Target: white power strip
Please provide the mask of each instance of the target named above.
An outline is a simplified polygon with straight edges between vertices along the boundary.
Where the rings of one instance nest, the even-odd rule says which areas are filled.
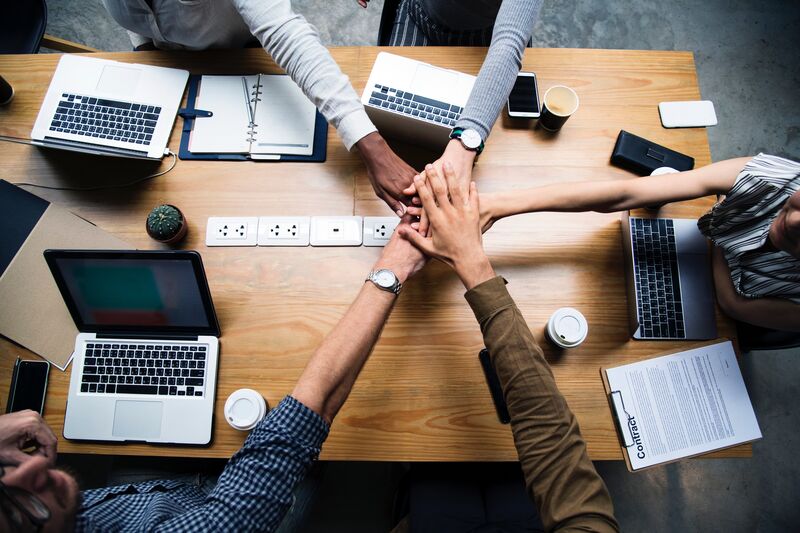
[[[268,217],[210,217],[207,224],[206,239],[206,246],[285,246],[290,247],[315,246],[362,246],[386,246],[400,220],[396,217],[330,216],[296,216]]]

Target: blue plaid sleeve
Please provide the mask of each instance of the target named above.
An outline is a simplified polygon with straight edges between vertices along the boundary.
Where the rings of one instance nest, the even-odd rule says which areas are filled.
[[[202,505],[159,525],[158,531],[205,531],[215,529],[219,531],[275,531],[292,502],[292,492],[297,482],[302,479],[313,462],[318,458],[322,444],[328,435],[329,427],[320,416],[292,397],[287,395],[251,433],[240,450],[233,456],[224,470],[215,488]]]

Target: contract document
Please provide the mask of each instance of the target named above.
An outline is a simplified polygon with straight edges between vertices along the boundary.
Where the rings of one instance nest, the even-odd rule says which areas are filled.
[[[741,373],[732,344],[726,341],[707,346],[609,369],[601,369],[628,467],[632,471],[749,442],[762,437]]]

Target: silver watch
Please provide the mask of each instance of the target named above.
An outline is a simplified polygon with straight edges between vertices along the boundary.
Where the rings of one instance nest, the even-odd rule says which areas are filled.
[[[376,271],[371,271],[365,281],[371,281],[375,286],[384,291],[390,292],[398,295],[402,287],[402,285],[396,275],[391,270],[385,269],[380,269]]]

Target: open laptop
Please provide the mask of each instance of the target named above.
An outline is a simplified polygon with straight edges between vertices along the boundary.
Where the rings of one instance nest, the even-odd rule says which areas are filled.
[[[696,220],[684,219],[649,218],[631,217],[627,211],[622,219],[630,329],[634,339],[713,339],[717,337],[715,306],[708,241],[699,231]]]
[[[45,250],[44,256],[79,332],[76,339],[63,434],[68,439],[205,445],[210,443],[217,373],[219,328],[200,255],[190,251],[97,251]]]
[[[167,143],[188,78],[189,71],[91,58],[73,54],[65,54],[61,58],[41,107],[31,135],[34,144],[47,147],[104,155],[136,158],[159,159],[165,155]]]
[[[381,51],[377,57],[361,98],[362,103],[368,115],[382,135],[433,148],[440,148],[447,144],[450,133],[467,102],[476,77]]]

